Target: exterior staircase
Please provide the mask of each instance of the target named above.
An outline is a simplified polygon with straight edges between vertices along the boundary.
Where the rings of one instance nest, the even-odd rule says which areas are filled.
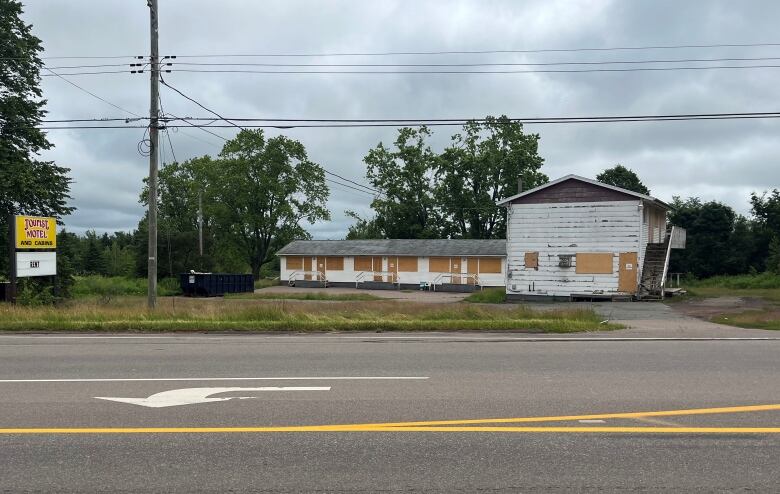
[[[638,298],[645,300],[659,300],[663,299],[664,293],[664,279],[672,234],[672,226],[668,226],[666,232],[664,242],[660,243],[648,243],[646,249],[643,264],[642,276],[640,282]]]

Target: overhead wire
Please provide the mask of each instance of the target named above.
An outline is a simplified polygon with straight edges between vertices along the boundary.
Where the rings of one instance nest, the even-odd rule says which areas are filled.
[[[161,78],[160,82],[165,86],[171,89],[186,99],[192,102],[198,106],[218,117],[219,119],[228,123],[232,126],[242,130],[246,130],[245,128],[227,119],[215,111],[207,107],[166,82]],[[379,193],[380,192],[369,187],[331,172],[324,167],[321,167],[326,174],[332,175],[369,190]],[[349,186],[345,185],[346,187],[353,188]]]

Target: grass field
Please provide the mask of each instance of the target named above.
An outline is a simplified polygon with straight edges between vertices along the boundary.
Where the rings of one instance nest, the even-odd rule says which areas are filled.
[[[351,301],[329,304],[301,301],[289,304],[284,301],[241,299],[212,299],[160,298],[158,309],[153,312],[146,311],[144,297],[120,297],[107,303],[97,299],[77,299],[57,307],[25,307],[0,304],[0,330],[13,331],[301,331],[381,331],[385,330],[408,331],[435,330],[519,330],[535,332],[571,332],[618,329],[618,325],[600,324],[601,318],[589,310],[534,311],[521,306],[497,310],[462,303],[431,304],[390,301]]]
[[[497,304],[506,302],[506,289],[502,287],[500,288],[487,288],[473,293],[464,299],[466,302],[477,303],[490,303]]]

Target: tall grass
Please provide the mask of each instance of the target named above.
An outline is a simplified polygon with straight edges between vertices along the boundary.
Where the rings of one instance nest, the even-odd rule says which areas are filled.
[[[689,288],[719,288],[742,289],[780,289],[780,275],[768,273],[725,276],[717,276],[699,280],[692,279],[684,281],[684,285]]]
[[[494,304],[503,303],[506,301],[506,289],[502,287],[500,288],[486,288],[480,291],[476,291],[464,299],[466,302],[477,303],[490,303]]]
[[[147,291],[147,278],[109,277],[95,275],[89,276],[76,277],[75,282],[71,290],[72,295],[77,298],[94,296],[101,297],[140,296],[146,295]],[[163,296],[175,295],[181,293],[179,282],[176,278],[164,278],[158,281],[158,295]]]
[[[345,302],[330,304],[303,301],[294,303],[279,301],[228,299],[188,299],[178,298],[160,299],[160,308],[151,312],[146,310],[144,300],[137,297],[124,297],[106,303],[88,299],[74,300],[61,307],[40,307],[33,310],[0,304],[0,330],[21,331],[51,330],[90,331],[293,331],[471,330],[475,331],[520,330],[535,332],[570,332],[619,328],[614,325],[600,324],[601,318],[590,310],[566,310],[538,312],[522,306],[500,310],[465,304],[430,304],[388,301],[376,302]]]

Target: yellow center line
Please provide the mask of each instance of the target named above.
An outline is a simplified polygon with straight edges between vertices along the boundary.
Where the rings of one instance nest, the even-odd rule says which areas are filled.
[[[345,432],[451,432],[552,433],[595,433],[688,434],[780,434],[780,427],[610,427],[554,426],[550,427],[540,426],[427,426],[405,427],[331,426],[291,426],[287,427],[149,427],[127,428],[14,428],[0,429],[1,435],[22,434],[149,434],[172,433],[246,433]]]
[[[0,428],[0,434],[89,434],[228,433],[311,432],[519,432],[601,433],[734,434],[773,434],[780,433],[780,427],[687,427],[683,426],[667,427],[555,426],[492,426],[484,424],[505,424],[573,421],[595,419],[662,417],[675,416],[741,413],[780,410],[780,404],[744,406],[639,412],[629,412],[581,415],[459,420],[408,422],[291,426],[239,427],[113,427],[91,428]]]
[[[507,418],[457,420],[404,422],[356,424],[360,426],[395,427],[424,426],[468,425],[485,424],[552,422],[603,419],[628,418],[660,417],[715,414],[742,413],[765,411],[775,411],[780,410],[780,404],[769,404],[765,405],[758,405],[727,407],[690,409],[659,411],[628,412],[582,415],[554,416]]]

